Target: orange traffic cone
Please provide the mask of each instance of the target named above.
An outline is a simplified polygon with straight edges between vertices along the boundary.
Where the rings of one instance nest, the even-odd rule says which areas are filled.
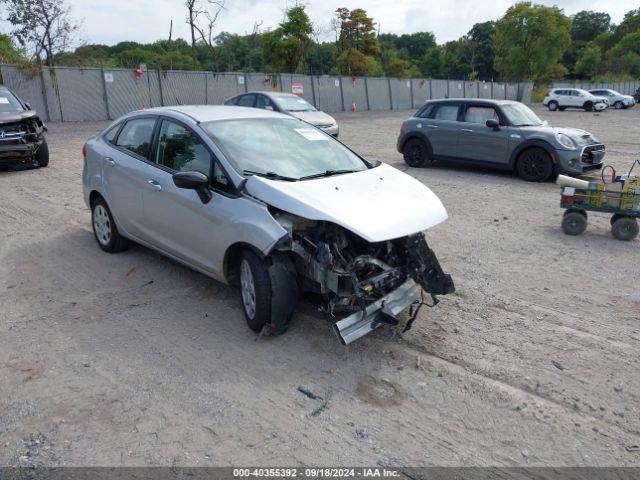
[[[355,102],[353,102],[351,107],[351,111],[354,112],[358,111],[357,110]]]

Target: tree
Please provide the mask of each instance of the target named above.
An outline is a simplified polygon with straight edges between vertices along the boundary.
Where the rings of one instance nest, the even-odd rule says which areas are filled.
[[[0,62],[5,63],[12,63],[14,64],[21,63],[25,60],[24,53],[22,50],[16,47],[12,39],[9,35],[4,34],[0,34]]]
[[[286,19],[272,32],[265,33],[263,46],[265,63],[277,70],[292,73],[305,71],[307,56],[312,39],[313,27],[304,6],[299,5],[286,10]]]
[[[491,21],[477,23],[473,26],[466,36],[469,52],[471,71],[476,73],[476,77],[487,80],[495,77],[496,73],[494,69],[494,42],[493,37],[496,31],[495,22]]]
[[[423,75],[430,78],[443,78],[445,75],[445,53],[442,47],[438,46],[427,51],[427,52],[419,62],[419,67],[422,74]]]
[[[185,0],[185,6],[187,10],[187,15],[186,22],[189,26],[193,61],[193,68],[195,69],[198,62],[196,45],[197,41],[201,41],[207,46],[212,49],[214,45],[214,39],[213,32],[219,16],[224,9],[225,0]]]
[[[576,14],[572,17],[571,34],[572,41],[578,41],[587,42],[591,41],[601,34],[609,31],[611,24],[611,18],[609,14],[604,12],[582,11]]]
[[[363,75],[367,73],[357,73],[377,69],[375,58],[380,52],[380,46],[375,31],[375,24],[372,18],[368,17],[364,9],[355,9],[351,11],[346,8],[340,8],[335,11],[340,26],[337,44],[336,43],[338,55],[336,59],[336,63],[342,73],[349,75]]]
[[[596,74],[602,61],[602,52],[599,46],[594,43],[590,43],[582,50],[575,66],[575,72],[578,76],[591,78]]]
[[[509,8],[504,16],[496,22],[496,31],[494,35],[495,53],[495,68],[507,80],[528,80],[537,81],[547,79],[551,77],[560,59],[570,43],[570,32],[571,22],[563,13],[561,9],[554,7],[548,7],[527,2],[521,2]]]
[[[56,54],[64,52],[72,42],[80,27],[80,23],[73,20],[70,6],[66,5],[64,0],[1,0],[7,7],[8,14],[7,19],[14,27],[13,34],[21,46],[25,48],[36,60],[41,61],[43,56],[47,65],[52,66]]]

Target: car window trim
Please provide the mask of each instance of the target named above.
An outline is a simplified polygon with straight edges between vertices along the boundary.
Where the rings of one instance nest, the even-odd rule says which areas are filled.
[[[479,103],[471,102],[466,102],[463,110],[461,118],[463,123],[472,123],[465,121],[467,111],[469,107],[475,107],[492,108],[497,115],[500,126],[511,126],[511,123],[503,113],[499,105],[497,104],[486,103],[478,102]],[[476,124],[474,125],[484,125],[482,124]]]
[[[204,140],[203,135],[199,135],[194,129],[183,121],[166,115],[159,115],[154,133],[151,150],[154,160],[156,157],[156,149],[163,120],[171,121],[181,126],[197,137],[211,156],[210,170],[208,175],[209,181],[209,186],[216,192],[231,198],[237,198],[239,194],[238,190],[232,181],[230,176],[218,158]],[[217,163],[229,182],[233,192],[226,192],[215,187],[213,174],[214,172],[214,164]],[[149,158],[148,163],[151,165],[172,175],[178,171],[157,163]]]
[[[158,117],[155,115],[143,115],[139,116],[131,117],[125,119],[121,122],[122,124],[117,134],[114,138],[114,142],[108,142],[111,146],[119,151],[128,155],[138,160],[146,161],[150,160],[136,153],[121,146],[117,145],[119,138],[125,125],[131,121],[137,120],[150,119],[154,119],[155,121],[154,127],[147,157],[149,156],[153,146],[153,140],[155,132],[158,122]]]
[[[460,114],[461,110],[462,102],[458,101],[445,101],[443,102],[439,102],[434,105],[435,109],[434,107],[427,118],[440,121],[460,121]],[[444,106],[457,106],[458,110],[456,115],[456,119],[454,120],[443,119],[435,118],[439,109]]]
[[[104,141],[110,145],[115,146],[116,146],[114,142],[117,141],[119,135],[126,121],[122,121],[118,123],[111,128],[106,129],[100,136],[103,140]],[[113,141],[109,141],[106,137],[106,136],[112,129],[116,129],[116,132],[114,136]]]

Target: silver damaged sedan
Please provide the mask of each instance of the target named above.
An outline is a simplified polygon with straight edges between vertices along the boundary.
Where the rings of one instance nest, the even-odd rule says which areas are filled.
[[[304,293],[321,303],[319,311],[330,320],[340,341],[346,345],[383,324],[398,325],[398,313],[410,309],[404,329],[410,328],[423,302],[424,292],[433,297],[453,292],[455,287],[426,243],[423,232],[448,218],[441,201],[422,183],[386,164],[365,160],[326,133],[301,120],[266,110],[221,106],[179,106],[134,112],[117,119],[106,130],[90,139],[84,147],[83,187],[86,204],[91,209],[93,230],[100,249],[110,253],[125,250],[132,241],[155,250],[187,266],[223,282],[239,285],[244,314],[249,327],[264,336],[284,333],[296,307],[297,299]]]

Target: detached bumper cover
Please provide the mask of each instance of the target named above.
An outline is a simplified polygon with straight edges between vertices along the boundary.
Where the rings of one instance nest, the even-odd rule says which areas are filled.
[[[422,287],[410,279],[385,296],[370,304],[364,309],[353,314],[339,321],[334,324],[334,330],[342,344],[348,344],[369,333],[381,325],[390,323],[386,319],[395,317],[413,304],[420,301]]]

